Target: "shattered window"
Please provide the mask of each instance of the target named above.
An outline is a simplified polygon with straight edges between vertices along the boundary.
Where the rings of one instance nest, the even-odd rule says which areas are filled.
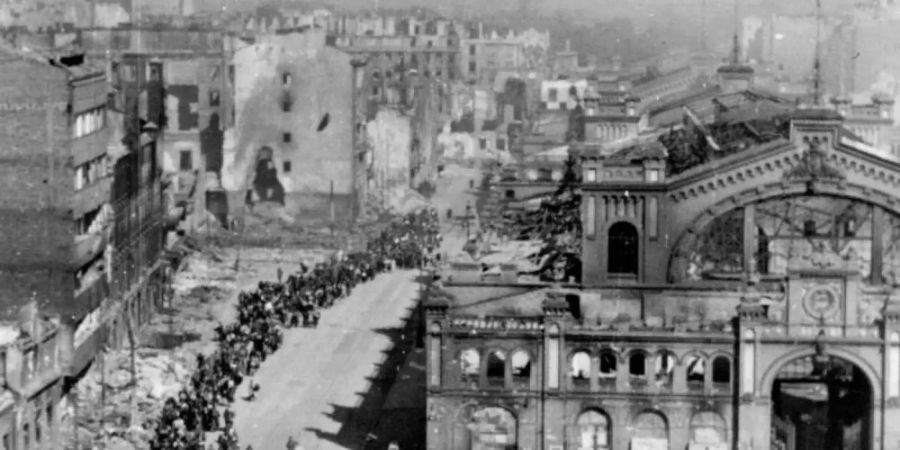
[[[601,381],[609,380],[614,382],[617,371],[617,356],[608,350],[600,355],[599,373],[599,377]]]
[[[686,366],[686,376],[689,389],[694,390],[698,389],[703,390],[705,382],[706,362],[704,358],[698,355],[694,355],[688,358]]]

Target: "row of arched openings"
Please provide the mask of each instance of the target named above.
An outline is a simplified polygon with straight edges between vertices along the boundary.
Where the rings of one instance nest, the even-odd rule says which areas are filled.
[[[570,375],[573,388],[588,388],[591,378],[597,378],[600,385],[614,386],[620,370],[627,370],[629,381],[634,384],[653,383],[659,386],[672,386],[675,367],[678,361],[674,353],[664,350],[651,354],[638,350],[632,351],[622,360],[627,366],[620,369],[620,356],[610,348],[600,352],[597,367],[593,366],[591,353],[586,350],[579,350],[573,353],[570,362]],[[699,354],[690,354],[681,360],[685,368],[688,387],[692,390],[703,390],[707,382],[717,385],[731,385],[731,359],[723,355],[715,356],[709,363],[709,358]]]
[[[470,448],[485,449],[506,449],[517,448],[517,419],[508,409],[495,406],[486,406],[475,409],[470,416],[468,425]],[[581,450],[598,450],[612,448],[613,424],[609,415],[600,408],[589,408],[579,414],[573,425],[567,426],[567,440],[572,447]],[[629,433],[628,438],[632,445],[639,444],[661,444],[664,448],[668,445],[669,433],[668,421],[660,411],[649,410],[640,413],[631,418],[627,427],[620,427],[620,431]],[[693,443],[712,445],[727,442],[728,434],[726,423],[720,414],[713,411],[700,411],[693,414],[690,421],[690,438]]]
[[[516,350],[510,353],[503,350],[492,350],[488,352],[484,367],[482,372],[482,358],[477,349],[465,349],[460,354],[460,371],[463,384],[478,384],[483,376],[487,385],[493,387],[502,387],[506,385],[507,372],[509,372],[512,383],[518,386],[527,387],[531,378],[532,357],[526,350]]]
[[[675,354],[670,351],[662,350],[652,354],[639,350],[634,350],[621,359],[619,354],[610,349],[600,351],[596,368],[592,362],[592,353],[587,350],[574,351],[570,359],[570,377],[574,388],[588,388],[591,379],[596,378],[600,384],[615,385],[619,370],[627,370],[630,382],[653,382],[661,386],[671,386],[677,361]],[[508,354],[505,350],[492,350],[487,353],[485,367],[482,367],[482,357],[478,350],[470,348],[462,351],[459,357],[461,380],[464,384],[479,385],[483,376],[486,385],[492,387],[503,387],[507,385],[507,371],[510,380],[515,386],[528,387],[532,374],[532,358],[526,350],[516,350]],[[732,380],[732,360],[723,354],[710,358],[700,354],[693,353],[686,356],[681,361],[685,367],[687,386],[693,390],[703,390],[708,383],[718,386],[730,385]],[[620,368],[620,361],[624,362],[626,367]]]

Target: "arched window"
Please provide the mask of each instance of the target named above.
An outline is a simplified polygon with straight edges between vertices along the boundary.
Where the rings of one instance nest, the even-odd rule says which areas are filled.
[[[497,407],[483,407],[474,411],[470,417],[470,423],[467,427],[470,431],[470,444],[468,448],[490,450],[501,450],[517,448],[517,425],[516,418],[508,410]]]
[[[575,439],[578,444],[578,450],[597,450],[609,448],[610,440],[609,438],[610,422],[606,414],[598,410],[590,409],[582,413],[578,418],[576,424],[576,428],[578,435]]]
[[[659,352],[658,352],[655,358],[655,376],[657,384],[663,386],[670,386],[672,383],[676,360],[673,354],[668,351],[664,350]]]
[[[668,448],[668,428],[665,418],[659,413],[655,411],[649,411],[638,414],[634,419],[632,425],[633,434],[632,439],[632,448],[636,441],[643,443],[645,447]]]
[[[505,365],[506,359],[506,354],[501,351],[497,350],[489,353],[487,363],[487,381],[489,386],[498,387],[504,386],[505,382],[505,373],[506,369]]]
[[[589,386],[589,380],[591,369],[591,359],[589,354],[584,351],[578,351],[573,354],[571,362],[571,375],[573,386],[576,387],[585,388]]]
[[[639,258],[638,233],[634,226],[626,222],[618,222],[609,229],[608,246],[607,252],[608,258],[608,272],[611,274],[624,274],[637,275]]]
[[[690,438],[692,443],[697,444],[714,445],[727,442],[727,428],[724,420],[718,413],[710,411],[701,411],[693,415],[690,422],[690,427],[691,433]]]
[[[530,355],[526,352],[522,350],[517,350],[512,354],[511,361],[513,382],[519,387],[523,387],[527,388],[529,384],[531,375],[531,364]]]
[[[712,382],[715,384],[731,384],[731,363],[730,359],[724,356],[718,356],[713,360],[712,369]]]
[[[460,357],[460,368],[462,381],[465,383],[478,383],[480,375],[480,356],[477,350],[473,349],[466,349],[461,352]]]
[[[636,377],[643,378],[646,376],[646,355],[642,352],[638,351],[632,353],[629,358],[629,373],[632,378]]]
[[[615,384],[615,382],[617,371],[617,356],[610,351],[601,352],[599,363],[599,379],[601,383]]]
[[[692,390],[704,390],[705,380],[706,362],[704,358],[698,355],[693,355],[688,358],[686,365],[686,373],[688,388]]]

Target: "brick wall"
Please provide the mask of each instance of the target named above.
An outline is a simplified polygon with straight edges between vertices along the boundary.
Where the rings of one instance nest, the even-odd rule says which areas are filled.
[[[66,104],[68,100],[65,72],[38,61],[26,60],[11,54],[0,54],[0,164],[0,237],[0,275],[4,287],[0,292],[0,315],[8,314],[24,296],[37,295],[45,305],[64,305],[74,292],[74,277],[64,263],[69,260],[74,237],[74,230],[69,211],[73,186],[73,172],[69,164]],[[48,102],[52,105],[49,112],[45,106]]]

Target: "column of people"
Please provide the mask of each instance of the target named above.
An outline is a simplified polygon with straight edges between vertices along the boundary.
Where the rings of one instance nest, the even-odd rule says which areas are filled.
[[[234,423],[234,414],[229,408],[237,393],[237,388],[245,377],[252,377],[262,362],[282,345],[282,328],[305,326],[316,327],[322,310],[349,294],[354,287],[396,267],[408,269],[421,267],[429,262],[441,243],[437,212],[431,208],[396,219],[367,245],[367,250],[343,255],[339,254],[330,260],[310,267],[301,264],[300,270],[282,282],[260,282],[256,291],[239,295],[236,323],[217,327],[218,349],[210,356],[198,355],[197,368],[190,381],[176,397],[167,399],[160,416],[155,422],[155,433],[150,446],[151,450],[203,450],[205,432],[221,431],[214,449],[239,450]],[[246,400],[252,400],[260,387],[250,379]],[[287,447],[295,446],[296,442],[291,439]]]

